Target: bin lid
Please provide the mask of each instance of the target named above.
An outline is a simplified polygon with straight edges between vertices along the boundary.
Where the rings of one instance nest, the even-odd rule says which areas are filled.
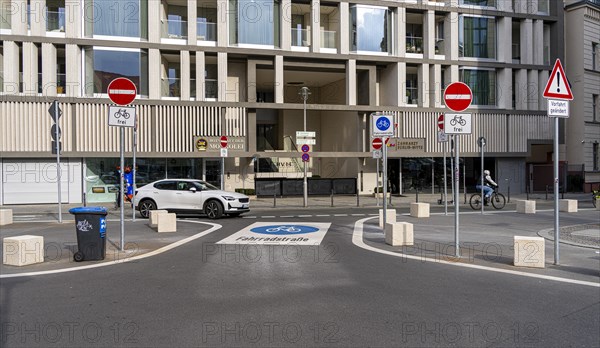
[[[90,207],[79,207],[73,208],[69,210],[69,213],[74,214],[90,214],[107,215],[108,211],[105,207],[97,206],[92,206]]]

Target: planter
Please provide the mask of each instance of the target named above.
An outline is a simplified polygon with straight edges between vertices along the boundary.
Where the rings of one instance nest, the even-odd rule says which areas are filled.
[[[596,198],[596,210],[600,210],[600,198]]]

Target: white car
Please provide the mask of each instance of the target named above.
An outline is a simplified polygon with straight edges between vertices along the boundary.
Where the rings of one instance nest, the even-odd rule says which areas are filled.
[[[135,196],[136,210],[139,210],[142,217],[148,218],[151,210],[159,209],[177,213],[204,213],[211,219],[217,219],[224,215],[236,216],[249,211],[249,197],[241,193],[223,191],[212,185],[204,181],[192,179],[165,179],[150,183],[138,189]]]

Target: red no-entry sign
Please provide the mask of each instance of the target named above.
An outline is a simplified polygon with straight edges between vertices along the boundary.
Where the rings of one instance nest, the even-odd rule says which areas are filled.
[[[382,139],[380,138],[374,138],[372,141],[372,145],[373,149],[377,150],[381,148],[383,144]]]
[[[220,142],[222,148],[226,148],[228,143],[228,138],[226,136],[222,136],[221,135]]]
[[[444,114],[440,114],[437,120],[438,129],[439,128],[440,130],[444,130]]]
[[[444,94],[444,99],[446,106],[450,109],[454,111],[459,112],[466,110],[471,104],[473,96],[470,87],[464,83],[460,82],[453,82],[445,89]]]
[[[115,78],[117,79],[112,80],[108,86],[107,91],[109,97],[112,102],[118,105],[123,106],[129,105],[135,98],[137,94],[137,89],[134,83],[130,80],[126,78]]]

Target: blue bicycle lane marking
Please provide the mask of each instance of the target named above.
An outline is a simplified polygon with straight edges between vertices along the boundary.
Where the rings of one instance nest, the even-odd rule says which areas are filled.
[[[319,231],[319,229],[311,226],[299,225],[289,225],[275,225],[263,226],[257,227],[250,229],[251,232],[260,234],[275,235],[291,235],[313,233]]]

